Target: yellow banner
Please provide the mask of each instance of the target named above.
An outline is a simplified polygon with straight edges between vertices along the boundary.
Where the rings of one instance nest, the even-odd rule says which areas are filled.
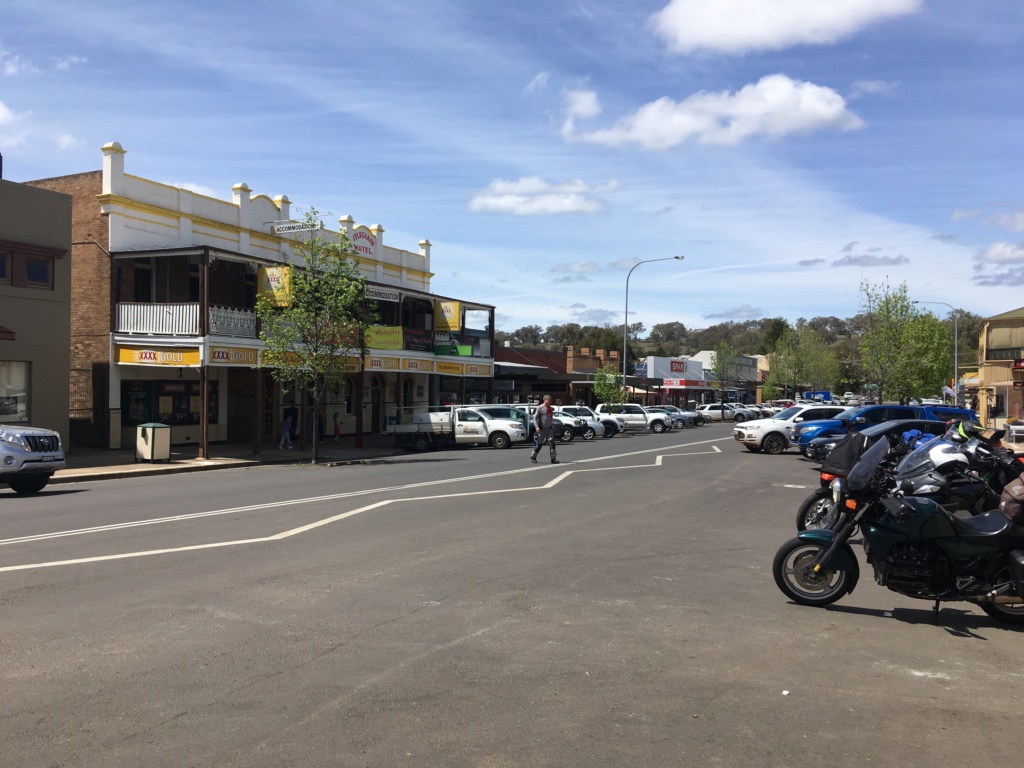
[[[260,353],[257,349],[219,346],[210,346],[210,366],[257,366]]]
[[[388,350],[401,350],[403,347],[403,334],[401,326],[371,326],[366,329],[366,346],[371,349]]]
[[[402,359],[402,369],[407,371],[424,372],[430,373],[434,371],[434,361],[415,359]]]
[[[367,369],[372,371],[391,370],[396,371],[401,369],[401,360],[397,358],[370,356],[367,361]]]
[[[465,376],[490,376],[491,372],[491,365],[475,364],[467,364],[465,366]]]
[[[161,366],[194,367],[200,365],[200,349],[193,348],[159,347],[155,346],[143,347],[132,347],[117,345],[116,350],[117,363],[124,364]]]
[[[439,373],[447,374],[462,375],[463,371],[463,364],[459,363],[454,363],[442,361],[437,361],[435,365],[436,371]]]
[[[457,331],[461,330],[461,302],[455,301],[436,301],[434,308],[434,331]]]
[[[257,287],[258,295],[268,297],[274,306],[282,307],[290,305],[291,291],[291,267],[286,265],[275,267],[259,267],[257,275]]]

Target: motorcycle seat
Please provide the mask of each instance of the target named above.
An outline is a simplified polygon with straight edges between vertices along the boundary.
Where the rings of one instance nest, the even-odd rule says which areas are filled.
[[[953,526],[958,537],[969,543],[995,547],[1012,546],[1019,546],[1024,544],[1024,527],[1015,525],[997,509],[976,516],[967,518],[953,517]]]

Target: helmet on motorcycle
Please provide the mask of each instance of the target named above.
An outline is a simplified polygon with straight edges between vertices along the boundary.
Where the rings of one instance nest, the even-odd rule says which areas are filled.
[[[973,438],[979,438],[982,431],[980,425],[973,421],[962,420],[951,422],[949,429],[946,434],[947,438],[958,443],[963,443]]]

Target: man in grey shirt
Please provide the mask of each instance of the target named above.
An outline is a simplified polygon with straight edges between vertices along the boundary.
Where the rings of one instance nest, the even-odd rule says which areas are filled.
[[[541,405],[537,407],[534,416],[534,423],[536,435],[534,449],[531,455],[531,462],[537,463],[537,456],[542,445],[547,442],[549,446],[550,459],[552,464],[560,463],[557,458],[553,425],[554,421],[553,409],[551,405],[551,395],[545,394]]]

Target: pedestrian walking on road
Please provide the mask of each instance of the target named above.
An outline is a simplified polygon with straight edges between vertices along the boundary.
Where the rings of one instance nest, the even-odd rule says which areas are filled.
[[[280,427],[280,432],[279,449],[291,449],[293,446],[291,439],[292,421],[292,417],[290,413],[286,413]]]
[[[551,404],[551,395],[544,395],[542,404],[537,407],[534,416],[534,423],[536,439],[534,449],[531,455],[531,462],[537,463],[537,456],[543,443],[548,443],[551,464],[561,463],[557,460],[554,430],[554,413]]]

